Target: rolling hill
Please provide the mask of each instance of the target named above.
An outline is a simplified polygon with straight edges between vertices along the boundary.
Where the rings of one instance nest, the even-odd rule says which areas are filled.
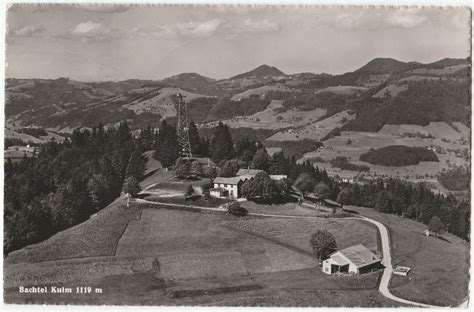
[[[118,82],[81,82],[63,78],[51,80],[45,79],[6,79],[6,103],[5,112],[8,124],[24,127],[31,126],[54,129],[59,131],[76,127],[90,127],[96,124],[112,125],[126,119],[134,129],[148,125],[157,126],[162,119],[173,118],[176,114],[172,97],[177,93],[186,93],[193,120],[199,123],[239,118],[263,112],[272,100],[281,101],[282,105],[275,111],[274,115],[285,114],[285,118],[275,119],[272,128],[285,128],[292,115],[299,116],[307,111],[326,110],[326,115],[321,120],[339,112],[351,110],[356,117],[344,125],[344,130],[367,131],[377,132],[386,124],[416,124],[424,126],[431,122],[459,122],[468,125],[470,84],[470,60],[447,58],[427,64],[415,62],[404,62],[389,58],[376,58],[354,71],[339,75],[305,73],[288,75],[274,66],[263,65],[244,73],[236,75],[228,79],[216,80],[193,73],[183,73],[157,81],[132,79]],[[249,126],[262,129],[258,116]],[[239,121],[232,126],[239,127]]]

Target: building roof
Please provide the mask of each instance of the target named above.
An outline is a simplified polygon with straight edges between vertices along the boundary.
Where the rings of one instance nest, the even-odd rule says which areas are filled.
[[[341,204],[335,201],[328,199],[324,199],[324,202],[330,205],[341,207]]]
[[[244,180],[240,177],[228,177],[230,178],[222,177],[216,177],[213,182],[213,183],[226,184],[236,185],[237,184],[241,181]]]
[[[359,245],[352,246],[341,250],[331,255],[331,259],[341,254],[357,267],[359,268],[364,267],[373,263],[380,261],[381,259],[364,246],[361,244],[357,244]]]
[[[334,256],[330,258],[332,261],[333,262],[340,266],[347,265],[349,262],[339,255],[335,254]]]
[[[253,169],[239,169],[237,173],[235,174],[238,176],[247,175],[251,175],[252,177],[256,175],[261,172],[265,172],[263,170]]]

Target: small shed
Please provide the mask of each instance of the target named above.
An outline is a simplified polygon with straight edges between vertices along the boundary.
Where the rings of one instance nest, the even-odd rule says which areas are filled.
[[[342,273],[362,274],[368,272],[378,267],[382,259],[373,253],[362,244],[358,244],[338,251],[334,253],[327,259],[323,261],[323,273],[329,274]]]
[[[324,204],[329,207],[336,208],[341,208],[342,206],[341,204],[335,201],[328,199],[324,199]]]

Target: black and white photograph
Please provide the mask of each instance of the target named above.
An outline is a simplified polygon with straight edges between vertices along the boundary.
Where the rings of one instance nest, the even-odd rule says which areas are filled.
[[[36,307],[98,306],[213,307],[217,311],[223,307],[468,308],[470,291],[471,179],[471,36],[472,14],[470,5],[333,5],[230,4],[90,3],[16,3],[8,0],[4,7],[3,148],[3,304],[7,307]]]

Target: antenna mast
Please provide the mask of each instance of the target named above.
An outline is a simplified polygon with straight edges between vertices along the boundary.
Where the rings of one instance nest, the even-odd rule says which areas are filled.
[[[176,109],[177,111],[177,134],[180,151],[179,153],[181,157],[192,158],[192,155],[189,137],[188,110],[186,102],[183,100],[184,96],[181,94],[177,94],[178,101]]]

